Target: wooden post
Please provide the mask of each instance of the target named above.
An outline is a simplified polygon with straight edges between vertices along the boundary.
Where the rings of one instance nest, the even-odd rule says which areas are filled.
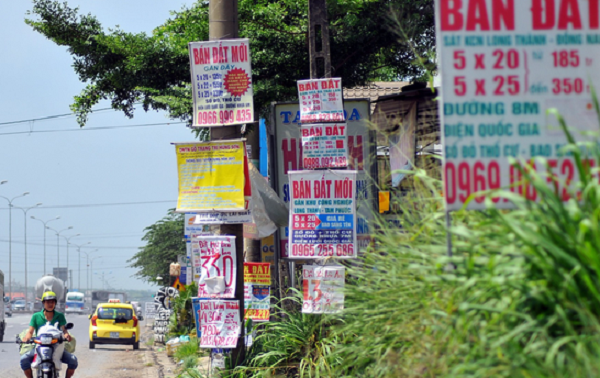
[[[329,32],[325,0],[309,0],[309,45],[310,67],[310,74],[311,78],[331,78],[331,62],[329,38]]]

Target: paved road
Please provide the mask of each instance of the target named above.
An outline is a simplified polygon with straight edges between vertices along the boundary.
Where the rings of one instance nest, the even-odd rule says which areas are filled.
[[[140,351],[133,351],[131,346],[119,346],[115,345],[97,346],[95,350],[90,350],[88,334],[89,322],[88,317],[84,315],[67,315],[67,321],[74,323],[75,328],[71,330],[77,341],[76,355],[79,361],[79,367],[75,376],[77,378],[136,377],[134,370],[143,366],[142,354],[146,346],[140,343]],[[31,314],[14,314],[12,318],[7,318],[7,329],[5,333],[4,342],[0,343],[0,378],[19,378],[24,377],[19,365],[19,354],[17,344],[14,343],[15,335],[28,327]],[[64,376],[64,371],[60,376]]]

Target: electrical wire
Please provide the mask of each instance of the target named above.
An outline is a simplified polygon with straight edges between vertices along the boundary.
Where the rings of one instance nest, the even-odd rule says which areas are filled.
[[[102,126],[89,128],[69,129],[61,129],[49,130],[35,130],[14,132],[0,133],[0,136],[11,135],[29,134],[40,133],[48,133],[71,132],[96,131],[107,130],[122,129],[126,128],[143,127],[150,127],[168,125],[183,124],[188,123],[183,121],[179,121],[177,122],[169,122],[146,124],[129,125],[111,126]]]

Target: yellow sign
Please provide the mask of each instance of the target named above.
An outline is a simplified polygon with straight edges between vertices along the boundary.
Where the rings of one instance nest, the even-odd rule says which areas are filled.
[[[177,212],[241,211],[245,210],[244,187],[245,183],[244,166],[244,142],[240,140],[224,141],[175,144],[176,149],[179,181],[179,193],[177,205]]]

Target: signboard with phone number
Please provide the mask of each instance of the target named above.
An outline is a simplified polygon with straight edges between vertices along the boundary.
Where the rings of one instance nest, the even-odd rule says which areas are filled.
[[[538,196],[534,188],[523,181],[518,168],[510,165],[509,158],[516,158],[528,169],[547,176],[548,184],[565,201],[578,195],[573,189],[578,177],[572,157],[562,149],[567,142],[554,114],[546,110],[554,108],[562,115],[578,141],[585,139],[582,131],[598,130],[598,122],[591,99],[591,86],[600,84],[600,16],[598,1],[576,0],[508,0],[436,0],[436,19],[438,51],[441,57],[442,99],[440,106],[443,128],[445,196],[448,210],[460,209],[472,194],[485,190],[504,188],[530,200],[536,200]],[[485,207],[484,196],[477,196],[468,204],[468,208],[480,209]],[[506,199],[492,196],[492,202],[500,209],[514,206]],[[595,161],[586,161],[592,168]]]
[[[303,259],[310,258],[321,259],[330,257],[341,258],[357,258],[356,237],[356,202],[355,195],[356,171],[289,171],[291,195],[290,202],[290,248],[289,259]]]

